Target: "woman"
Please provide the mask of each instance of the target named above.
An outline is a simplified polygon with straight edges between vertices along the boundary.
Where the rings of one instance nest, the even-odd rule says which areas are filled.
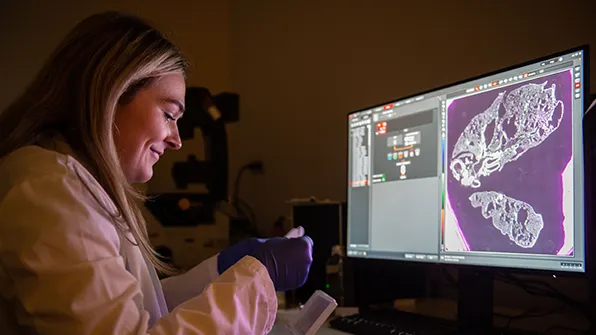
[[[275,290],[297,289],[306,280],[312,259],[312,241],[307,237],[248,240],[231,247],[185,274],[159,281],[155,269],[169,274],[172,270],[159,260],[148,241],[146,225],[137,203],[142,199],[131,184],[147,182],[153,175],[152,167],[167,149],[181,149],[176,121],[184,114],[186,62],[176,47],[154,28],[136,17],[110,12],[89,17],[76,26],[59,46],[32,84],[0,117],[0,294],[0,328],[3,334],[263,334],[270,330],[275,319],[277,304]]]

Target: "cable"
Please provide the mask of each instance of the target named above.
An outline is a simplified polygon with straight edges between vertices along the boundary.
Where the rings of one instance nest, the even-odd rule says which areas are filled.
[[[589,306],[573,299],[556,289],[549,284],[543,281],[528,279],[520,279],[510,274],[504,273],[505,274],[496,275],[494,279],[519,287],[527,293],[532,295],[543,296],[562,301],[564,303],[580,312],[590,321],[590,316],[591,310]]]
[[[553,326],[541,333],[543,334],[547,334],[554,330],[564,330],[580,334],[589,334],[590,330],[581,330],[568,327],[560,326]]]
[[[539,312],[535,310],[531,310],[517,315],[507,315],[499,313],[494,313],[495,316],[508,319],[507,323],[505,327],[505,332],[507,332],[514,321],[522,319],[544,317],[555,313],[563,309],[568,306],[575,310],[579,311],[590,323],[594,322],[591,318],[592,309],[587,305],[570,297],[543,281],[530,279],[521,279],[508,273],[498,273],[494,275],[494,279],[520,288],[530,295],[546,297],[560,301],[564,304],[552,310],[543,312]],[[451,274],[442,268],[441,273],[449,285],[458,288],[458,284],[456,279]],[[562,326],[557,326],[547,329],[548,332],[558,329],[564,329],[580,333],[584,333],[584,331],[570,328],[566,328]],[[587,334],[589,331],[585,331]]]
[[[248,165],[244,165],[239,171],[235,179],[233,187],[232,199],[232,204],[234,205],[236,204],[238,199],[239,199],[239,195],[240,181],[243,174],[248,168]]]
[[[511,320],[517,320],[529,318],[535,318],[547,316],[555,313],[563,309],[564,306],[560,306],[558,307],[553,309],[545,312],[538,312],[535,310],[526,311],[516,315],[510,315],[499,313],[494,313],[495,316]]]
[[[519,314],[515,315],[509,315],[496,312],[493,313],[494,316],[506,319],[508,320],[504,328],[504,335],[508,332],[513,322],[518,320],[530,318],[538,318],[547,316],[555,313],[563,309],[566,305],[562,305],[549,311],[540,311],[535,309],[523,312]],[[455,288],[459,288],[458,281],[445,269],[440,269],[440,272],[446,280],[449,285]]]
[[[241,167],[235,179],[233,187],[233,191],[231,199],[231,204],[235,209],[238,217],[243,217],[247,219],[253,228],[256,227],[256,216],[253,210],[250,205],[249,205],[239,197],[240,187],[240,183],[243,173],[248,170],[255,172],[259,172],[263,171],[263,165],[262,161],[258,161],[253,161]]]
[[[236,203],[239,198],[239,191],[241,178],[243,174],[246,170],[250,170],[254,172],[258,172],[263,170],[263,165],[262,161],[253,161],[241,167],[238,173],[234,182],[233,188],[232,201],[234,203]]]
[[[547,283],[543,281],[528,279],[521,279],[509,274],[505,273],[500,275],[496,275],[495,279],[500,280],[506,283],[519,287],[527,293],[533,295],[542,296],[561,301],[566,305],[580,312],[580,313],[590,324],[590,329],[593,329],[594,324],[591,316],[593,312],[590,306],[575,300],[564,294]],[[556,329],[563,329],[574,332],[588,334],[590,330],[583,331],[562,326],[554,326],[547,329],[544,334]],[[510,325],[513,320],[509,320],[507,327]]]
[[[251,206],[247,204],[244,200],[238,198],[237,197],[235,206],[238,214],[240,217],[240,215],[248,219],[251,224],[256,224],[256,216]]]
[[[505,333],[507,333],[511,327],[513,321],[531,318],[539,318],[551,315],[563,309],[564,305],[558,307],[548,311],[544,312],[537,312],[534,308],[534,310],[527,311],[516,315],[510,315],[498,313],[494,313],[495,316],[503,318],[508,319],[507,323],[504,328]]]
[[[447,281],[447,284],[453,287],[454,288],[459,288],[458,281],[444,268],[440,268],[440,272]]]

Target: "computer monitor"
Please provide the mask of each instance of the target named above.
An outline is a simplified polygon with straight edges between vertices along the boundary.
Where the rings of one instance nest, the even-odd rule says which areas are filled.
[[[402,261],[460,265],[465,269],[511,269],[574,273],[586,272],[586,217],[584,209],[584,157],[583,118],[589,94],[588,47],[583,46],[428,91],[382,103],[350,113],[348,119],[347,255],[351,257],[388,259]]]

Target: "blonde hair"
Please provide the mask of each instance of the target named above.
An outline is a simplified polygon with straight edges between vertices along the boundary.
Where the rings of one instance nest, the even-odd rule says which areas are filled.
[[[23,146],[35,144],[58,135],[62,136],[91,171],[117,206],[118,212],[113,214],[117,228],[121,233],[130,232],[136,241],[143,255],[149,259],[159,271],[168,274],[173,273],[173,269],[161,261],[150,244],[145,220],[138,203],[146,199],[127,180],[120,165],[114,139],[114,122],[117,105],[129,103],[138,91],[150,85],[157,79],[165,75],[179,73],[186,75],[187,62],[176,46],[153,26],[136,16],[115,12],[107,12],[90,16],[82,21],[70,32],[53,53],[27,90],[0,115],[0,158]]]

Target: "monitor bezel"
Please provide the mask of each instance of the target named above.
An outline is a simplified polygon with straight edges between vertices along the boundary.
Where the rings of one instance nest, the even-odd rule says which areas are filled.
[[[549,275],[561,277],[586,277],[596,271],[596,257],[590,257],[590,253],[595,253],[591,250],[596,249],[596,245],[591,247],[592,243],[587,243],[592,239],[596,244],[596,236],[588,235],[596,233],[596,227],[592,227],[592,210],[588,203],[587,199],[591,199],[592,190],[586,178],[586,135],[582,134],[584,152],[583,156],[584,172],[584,219],[585,223],[584,230],[584,272],[544,269],[494,266],[484,265],[423,261],[425,262],[397,259],[382,259],[403,264],[407,264],[425,266],[442,267],[455,270],[464,269],[477,269],[481,271],[493,273],[514,273],[528,275]],[[591,97],[590,86],[590,48],[588,44],[581,45],[543,56],[471,77],[408,95],[399,97],[352,111],[348,113],[345,119],[345,127],[349,126],[350,115],[399,101],[405,100],[476,80],[495,75],[571,53],[581,51],[584,59],[582,88],[583,96],[584,115],[591,102],[587,100]],[[346,204],[348,212],[350,204],[349,197],[349,154],[350,146],[346,145],[346,186]],[[351,256],[346,253],[346,257],[361,260],[381,258]],[[346,230],[346,250],[349,243],[349,226]],[[582,133],[586,128],[585,123],[582,127]],[[348,130],[347,136],[348,144],[350,135]],[[349,217],[346,217],[346,226],[348,223]]]

